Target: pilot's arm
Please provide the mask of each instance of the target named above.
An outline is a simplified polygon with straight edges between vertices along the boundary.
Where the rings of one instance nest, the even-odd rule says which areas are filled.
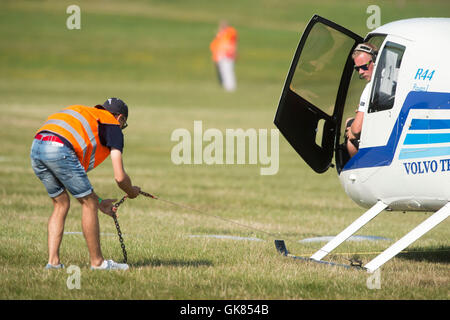
[[[364,113],[365,112],[357,111],[356,115],[352,124],[347,132],[347,135],[350,140],[355,139],[359,140],[361,133],[363,121]]]
[[[365,112],[367,112],[367,108],[369,103],[369,95],[370,87],[368,82],[365,87],[362,93],[360,98],[360,102],[358,108],[356,112],[356,115],[352,124],[348,131],[347,135],[350,140],[354,139],[359,140],[360,138],[361,132],[362,130],[363,120]]]

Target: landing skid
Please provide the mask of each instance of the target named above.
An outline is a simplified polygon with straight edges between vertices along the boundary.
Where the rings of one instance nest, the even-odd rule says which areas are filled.
[[[275,240],[275,246],[278,252],[284,255],[284,256],[299,260],[316,263],[331,266],[338,267],[342,267],[348,269],[357,269],[362,270],[362,268],[360,264],[355,264],[351,263],[350,265],[344,264],[340,264],[327,261],[317,260],[315,260],[311,258],[299,256],[294,255],[289,253],[285,244],[285,240]]]
[[[375,205],[362,215],[309,258],[291,255],[288,251],[283,240],[275,240],[275,245],[278,251],[284,255],[293,258],[301,260],[319,263],[327,265],[345,267],[347,268],[356,267],[367,270],[370,274],[374,272],[384,264],[395,256],[400,252],[433,228],[450,216],[450,202],[445,205],[399,240],[364,266],[361,263],[357,265],[350,265],[338,264],[321,260],[342,243],[374,218],[385,209],[388,205],[379,200]]]

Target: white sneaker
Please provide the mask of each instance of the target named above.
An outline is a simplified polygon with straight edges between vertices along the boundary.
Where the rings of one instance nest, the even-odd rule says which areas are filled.
[[[115,262],[112,260],[104,260],[102,264],[98,267],[95,267],[91,266],[91,270],[128,270],[129,268],[128,264],[123,263],[119,263]]]

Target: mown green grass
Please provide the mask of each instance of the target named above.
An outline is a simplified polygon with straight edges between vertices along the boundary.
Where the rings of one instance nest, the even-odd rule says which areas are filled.
[[[169,140],[174,129],[185,128],[192,132],[194,120],[202,120],[203,129],[250,128],[273,128],[273,118],[289,64],[303,28],[315,12],[364,35],[368,31],[365,24],[369,2],[349,1],[342,2],[270,1],[81,1],[82,30],[67,31],[65,9],[73,1],[2,1],[0,5],[0,69],[1,114],[0,189],[0,298],[5,299],[449,299],[449,253],[433,251],[448,248],[448,221],[442,224],[411,246],[412,253],[401,255],[382,267],[381,290],[369,290],[365,284],[369,274],[301,262],[282,257],[276,253],[270,233],[286,241],[289,249],[297,255],[312,253],[323,244],[298,244],[302,238],[336,234],[363,212],[345,194],[333,169],[320,176],[309,169],[281,136],[280,141],[280,168],[275,176],[260,176],[260,165],[174,165],[169,157],[175,142]],[[130,106],[129,128],[125,132],[125,167],[136,185],[163,198],[189,205],[209,214],[205,215],[142,197],[127,201],[121,206],[119,219],[127,248],[131,269],[127,272],[93,272],[89,270],[87,250],[83,237],[77,234],[65,234],[61,251],[63,263],[81,267],[81,290],[69,290],[66,285],[68,275],[65,271],[49,272],[42,269],[47,261],[46,227],[52,204],[30,166],[29,151],[34,133],[49,114],[71,104],[96,105],[111,96],[122,97]],[[345,243],[328,259],[346,264],[354,253],[380,251],[428,217],[423,213],[385,213],[362,229],[359,234],[383,236],[393,241]],[[240,31],[239,58],[236,67],[239,89],[233,94],[224,93],[218,86],[208,47],[221,18],[226,18]],[[415,16],[440,16],[450,10],[446,1],[378,2],[382,12],[382,23]],[[89,175],[99,196],[119,198],[123,196],[113,181],[111,165],[108,160]],[[113,221],[100,213],[104,257],[121,260],[121,252]],[[73,199],[65,231],[81,232],[80,205]],[[226,235],[259,238],[264,241],[243,241],[202,237],[193,238],[189,235]],[[229,219],[251,227],[246,228],[222,219]],[[374,255],[359,255],[366,263]]]

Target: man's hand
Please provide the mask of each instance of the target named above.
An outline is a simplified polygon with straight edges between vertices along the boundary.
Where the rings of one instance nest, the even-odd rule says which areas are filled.
[[[112,217],[115,213],[116,212],[116,208],[114,208],[114,202],[118,201],[116,200],[118,199],[105,199],[103,200],[102,200],[98,207],[104,213]]]
[[[132,199],[136,198],[139,194],[141,190],[140,187],[136,186],[132,186],[131,193],[128,193],[128,198]]]
[[[353,134],[351,130],[351,127],[348,127],[346,130],[346,134],[349,140],[356,139],[356,138]]]

